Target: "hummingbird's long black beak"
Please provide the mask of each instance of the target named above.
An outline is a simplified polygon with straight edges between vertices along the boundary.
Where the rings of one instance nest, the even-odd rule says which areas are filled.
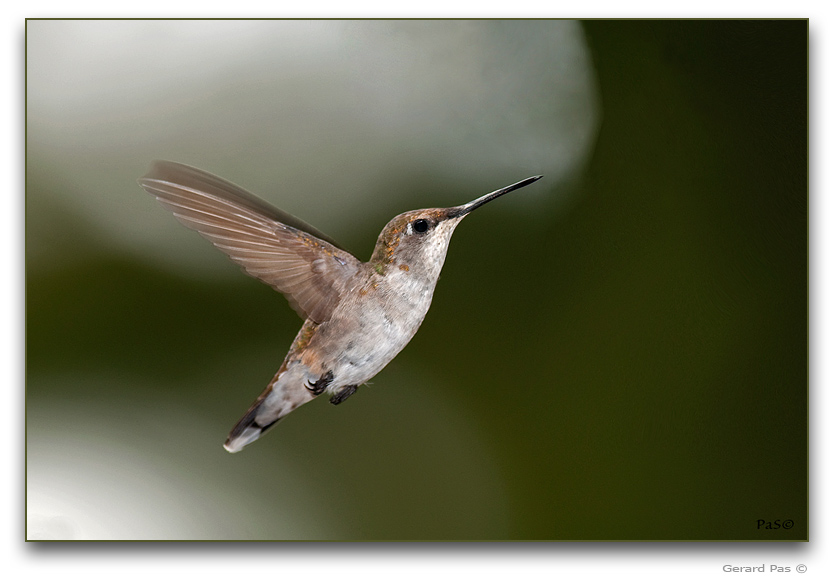
[[[485,195],[466,204],[449,209],[449,217],[454,218],[463,216],[477,208],[505,194],[526,186],[538,180],[544,176],[541,175],[529,177],[514,184],[505,187]]]

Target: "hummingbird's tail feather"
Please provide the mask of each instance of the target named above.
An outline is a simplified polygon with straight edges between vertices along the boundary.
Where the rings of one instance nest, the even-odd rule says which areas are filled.
[[[230,433],[223,447],[231,453],[236,453],[243,449],[246,445],[255,441],[270,427],[274,425],[280,419],[276,419],[267,425],[260,425],[257,421],[256,417],[259,406],[257,402],[235,426]]]
[[[236,453],[240,451],[247,445],[253,442],[285,416],[298,407],[314,399],[316,395],[306,387],[304,381],[293,375],[297,373],[287,372],[279,375],[276,381],[268,387],[256,400],[245,414],[232,429],[224,445],[225,449],[231,453]]]

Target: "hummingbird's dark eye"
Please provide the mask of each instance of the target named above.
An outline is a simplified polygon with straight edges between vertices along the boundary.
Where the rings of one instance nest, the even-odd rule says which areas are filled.
[[[425,233],[429,228],[429,224],[428,220],[424,219],[419,219],[414,221],[412,225],[415,232],[420,233]]]

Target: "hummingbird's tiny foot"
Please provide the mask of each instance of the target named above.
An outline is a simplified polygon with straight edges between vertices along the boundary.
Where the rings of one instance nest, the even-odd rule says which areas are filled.
[[[330,398],[330,403],[337,405],[344,401],[357,391],[358,387],[357,385],[349,385],[344,387]]]
[[[334,379],[332,371],[328,371],[323,375],[315,382],[311,384],[306,385],[307,389],[315,396],[317,396],[324,392],[324,391]]]

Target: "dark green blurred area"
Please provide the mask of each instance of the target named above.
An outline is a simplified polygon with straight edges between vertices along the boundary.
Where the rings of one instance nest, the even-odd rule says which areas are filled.
[[[294,538],[348,540],[807,540],[808,226],[807,21],[591,21],[584,24],[600,85],[602,122],[594,153],[569,207],[533,224],[520,215],[483,210],[457,229],[428,319],[407,349],[365,389],[339,409],[314,401],[239,456],[228,456],[220,448],[227,431],[273,375],[301,322],[280,296],[244,275],[213,285],[171,275],[149,263],[113,251],[85,230],[84,217],[68,215],[48,232],[73,259],[64,269],[26,269],[28,434],[43,424],[31,419],[40,407],[64,400],[99,405],[123,405],[125,423],[135,423],[143,407],[183,407],[213,426],[216,440],[186,442],[212,451],[181,465],[185,473],[219,479],[259,502],[268,517],[272,498],[294,493],[275,485],[269,471],[288,462],[338,527]],[[374,236],[394,213],[412,208],[370,208],[343,243],[367,260]],[[34,209],[42,192],[58,186],[32,161],[27,172],[27,242],[43,232]],[[70,393],[50,381],[57,374],[103,374],[125,380],[78,382]],[[791,530],[757,530],[757,520],[794,520]],[[288,539],[267,528],[247,529],[245,538]],[[477,437],[459,437],[455,421],[470,422]],[[427,205],[416,183],[414,208]],[[245,365],[221,365],[230,352]],[[461,201],[483,193],[461,190]],[[121,385],[147,385],[141,393]],[[448,401],[435,409],[425,401]]]

